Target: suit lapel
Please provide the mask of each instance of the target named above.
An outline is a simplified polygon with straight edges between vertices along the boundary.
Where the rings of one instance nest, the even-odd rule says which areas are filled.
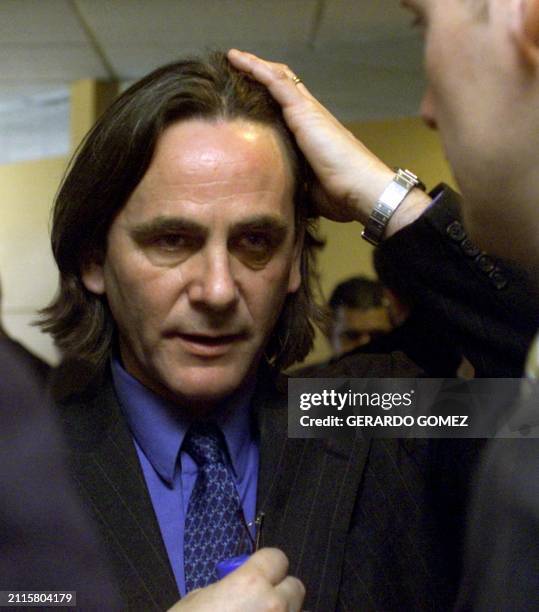
[[[343,440],[313,440],[289,439],[287,435],[287,395],[268,372],[260,371],[259,378],[262,382],[255,394],[254,408],[260,439],[260,463],[258,483],[257,510],[265,513],[262,546],[276,546],[285,551],[290,560],[290,572],[300,578],[307,587],[306,610],[331,610],[336,606],[346,539],[357,493],[370,443],[354,438]],[[130,433],[125,423],[109,377],[104,377],[86,394],[60,407],[71,447],[75,476],[81,492],[100,525],[118,582],[129,610],[162,610],[171,606],[179,596],[158,525]]]
[[[63,409],[66,431],[73,449],[73,461],[76,480],[83,495],[101,527],[116,576],[128,608],[133,610],[148,609],[162,610],[168,608],[179,599],[179,595],[149,495],[130,433],[121,414],[119,405],[110,380],[106,377],[97,393],[91,399],[65,405]]]
[[[369,442],[353,437],[341,440],[313,440],[289,439],[287,435],[287,395],[274,390],[257,395],[261,400],[256,409],[260,434],[260,463],[258,487],[258,511],[265,514],[261,541],[263,546],[275,546],[285,551],[290,561],[290,572],[300,578],[307,588],[306,610],[330,610],[336,607],[346,536],[349,529],[356,496],[369,448]]]

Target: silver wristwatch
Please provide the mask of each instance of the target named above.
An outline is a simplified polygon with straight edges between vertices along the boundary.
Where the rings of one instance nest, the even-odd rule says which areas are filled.
[[[415,187],[425,190],[425,187],[418,177],[408,170],[404,169],[398,168],[393,179],[381,194],[374,207],[367,223],[362,232],[362,237],[367,241],[375,246],[380,243],[390,218],[398,207],[404,200],[411,190]]]

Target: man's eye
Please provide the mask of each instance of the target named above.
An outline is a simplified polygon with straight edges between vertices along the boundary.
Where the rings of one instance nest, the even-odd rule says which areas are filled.
[[[153,264],[159,266],[174,266],[184,261],[194,252],[199,248],[201,241],[195,237],[183,234],[167,233],[147,237],[139,243],[144,252]]]
[[[173,251],[184,248],[188,247],[189,243],[185,236],[179,235],[163,235],[165,236],[160,236],[154,239],[151,244],[155,248],[161,249],[165,251]]]
[[[246,248],[259,251],[266,250],[270,248],[270,241],[267,236],[259,234],[254,233],[243,236],[240,240],[240,245]]]
[[[240,259],[250,266],[256,268],[262,267],[270,260],[275,249],[274,243],[269,235],[255,232],[250,232],[238,237],[232,244],[232,249]]]

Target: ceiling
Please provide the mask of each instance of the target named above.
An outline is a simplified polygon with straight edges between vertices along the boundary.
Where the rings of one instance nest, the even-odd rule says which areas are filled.
[[[0,0],[0,162],[64,154],[68,151],[69,82],[90,77],[131,81],[164,63],[205,49],[239,47],[289,64],[313,92],[343,121],[405,116],[416,114],[423,84],[421,65],[421,39],[409,26],[410,18],[400,7],[398,0]]]

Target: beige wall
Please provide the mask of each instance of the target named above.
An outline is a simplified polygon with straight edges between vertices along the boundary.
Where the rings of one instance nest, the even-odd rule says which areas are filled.
[[[3,320],[9,332],[52,363],[58,358],[49,338],[30,325],[38,309],[47,304],[56,289],[57,278],[50,250],[48,232],[49,211],[66,163],[64,157],[45,160],[0,166],[0,196],[4,211],[0,228],[0,272],[4,289]],[[419,174],[431,189],[440,180],[451,182],[451,176],[442,154],[436,134],[426,129],[418,118],[352,124],[348,127],[390,166],[404,166]],[[320,233],[327,239],[327,247],[320,256],[321,284],[326,297],[335,285],[349,276],[361,273],[373,276],[370,246],[360,238],[361,227],[354,224],[339,224],[323,220]],[[315,349],[306,362],[311,362],[326,358],[329,354],[325,341],[318,333]],[[81,91],[90,91],[88,97],[94,96],[96,91],[85,84],[77,88],[76,105],[80,113]]]
[[[70,122],[71,150],[74,151],[78,146],[86,134],[93,126],[97,119],[115,99],[118,95],[119,87],[117,82],[100,81],[93,79],[83,79],[72,83],[70,93]]]
[[[37,314],[37,310],[47,305],[56,290],[57,276],[50,248],[48,229],[51,203],[62,176],[66,162],[65,158],[52,158],[44,160],[12,164],[0,166],[0,201],[2,205],[2,221],[0,225],[0,274],[3,290],[2,319],[8,333],[53,364],[57,361],[57,355],[50,338],[31,325]]]
[[[0,199],[3,208],[2,221],[0,225],[0,276],[3,288],[2,320],[8,333],[23,343],[34,352],[53,364],[58,363],[58,354],[49,336],[42,333],[31,323],[36,320],[38,310],[48,304],[56,291],[57,275],[50,248],[49,227],[50,210],[67,162],[67,158],[53,158],[0,166]],[[70,104],[71,108],[70,127],[72,149],[76,147],[97,118],[118,93],[117,84],[88,79],[72,83]]]

